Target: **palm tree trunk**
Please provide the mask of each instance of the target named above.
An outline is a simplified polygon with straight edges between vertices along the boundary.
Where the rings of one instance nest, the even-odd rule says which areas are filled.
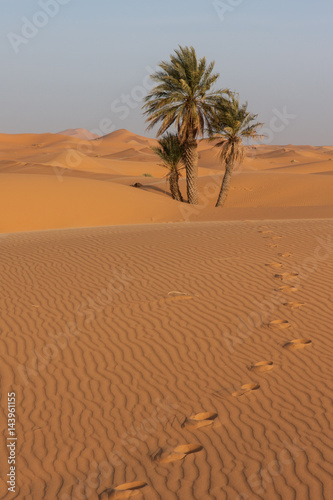
[[[196,140],[192,140],[188,141],[187,150],[185,161],[186,169],[187,193],[188,203],[194,205],[198,204],[198,190],[197,186],[198,168],[198,159],[197,144]]]
[[[176,174],[176,179],[175,183],[176,181],[177,196],[177,200],[182,202],[184,201],[179,186],[179,176],[180,178],[178,171]]]
[[[183,200],[179,187],[178,180],[180,175],[176,172],[171,172],[169,176],[169,179],[170,191],[173,199],[182,202]]]
[[[232,174],[234,168],[234,164],[232,163],[228,163],[230,164],[226,164],[226,168],[221,187],[217,202],[215,206],[219,207],[224,205],[227,198],[230,187]]]

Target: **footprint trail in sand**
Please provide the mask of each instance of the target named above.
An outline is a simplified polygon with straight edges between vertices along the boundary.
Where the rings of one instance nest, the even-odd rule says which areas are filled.
[[[15,234],[0,239],[1,255],[0,305],[2,313],[0,341],[0,376],[3,389],[16,387],[19,470],[17,498],[49,500],[71,498],[99,499],[102,491],[111,498],[163,499],[226,500],[238,497],[277,500],[294,497],[306,500],[331,498],[333,432],[331,359],[333,355],[332,319],[328,291],[333,280],[333,255],[323,245],[318,253],[318,241],[333,235],[333,222],[324,220],[271,221],[266,229],[281,237],[273,249],[267,246],[264,236],[256,230],[260,223],[233,222],[102,228]],[[286,273],[300,268],[297,285],[275,281],[265,263],[279,262],[278,253],[292,253],[282,264]],[[271,463],[288,452],[294,465],[284,467],[280,475],[262,486],[259,470],[268,470]],[[302,273],[302,263],[316,255],[325,256],[313,272]],[[1,443],[0,468],[5,471],[7,451]],[[0,498],[11,500],[4,485],[0,483]],[[2,406],[0,422],[5,429],[6,416]],[[272,328],[266,325],[277,320],[283,322]],[[167,301],[176,296],[192,298]],[[259,308],[264,321],[257,321]],[[150,452],[157,449],[153,461]]]

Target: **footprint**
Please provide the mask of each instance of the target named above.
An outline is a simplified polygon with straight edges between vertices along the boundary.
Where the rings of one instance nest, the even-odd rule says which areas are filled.
[[[281,268],[282,266],[282,264],[277,262],[272,262],[268,264],[265,264],[266,266],[274,268]]]
[[[138,490],[144,488],[148,483],[140,481],[136,481],[122,484],[114,488],[105,489],[103,492],[98,495],[100,499],[104,498],[115,499],[113,500],[120,499],[131,498],[138,494]],[[104,496],[107,495],[107,497]]]
[[[191,296],[184,295],[180,295],[178,296],[173,296],[166,298],[166,301],[171,302],[169,301],[174,301],[189,300],[194,298]]]
[[[279,245],[271,243],[270,243],[268,246],[271,248],[275,248]]]
[[[169,301],[173,301],[186,300],[193,299],[193,295],[190,294],[185,292],[175,291],[170,291],[172,292],[168,292],[168,297],[164,300]]]
[[[237,397],[238,397],[242,396],[251,392],[259,389],[261,385],[257,384],[246,384],[242,386],[240,390],[233,393],[232,392],[232,396]]]
[[[288,285],[283,285],[285,286],[282,286],[277,289],[274,290],[276,291],[280,291],[284,293],[289,294],[293,293],[299,290],[297,287],[292,286]]]
[[[256,373],[260,373],[267,372],[273,369],[273,367],[274,363],[271,361],[262,361],[254,364],[250,364],[252,365],[248,367],[249,370],[254,372]]]
[[[260,231],[258,232],[264,234],[273,233],[273,231],[269,230],[262,230],[264,231]]]
[[[162,449],[158,450],[152,457],[153,460],[159,463],[169,463],[180,460],[184,459],[187,455],[201,451],[204,447],[198,444],[187,444],[185,445],[181,445],[176,447],[173,451],[169,452],[165,451]]]
[[[290,350],[294,350],[303,348],[307,346],[312,345],[312,341],[308,339],[298,339],[287,342],[283,346],[283,348]]]
[[[209,412],[204,412],[193,415],[186,419],[182,425],[182,427],[184,427],[196,429],[209,426],[213,424],[218,415],[217,413]]]
[[[303,307],[306,304],[299,302],[286,302],[288,303],[284,303],[283,305],[291,309],[295,309]]]
[[[283,329],[289,328],[292,325],[286,320],[274,320],[269,323],[269,327]]]
[[[284,252],[286,253],[280,253],[278,254],[280,257],[287,258],[292,256],[292,253],[288,252]]]
[[[286,272],[285,273],[277,274],[276,274],[273,276],[277,279],[279,279],[282,281],[289,281],[297,278],[299,275],[298,273]]]
[[[281,236],[275,235],[273,236],[266,236],[265,238],[273,240],[281,239],[283,237]]]

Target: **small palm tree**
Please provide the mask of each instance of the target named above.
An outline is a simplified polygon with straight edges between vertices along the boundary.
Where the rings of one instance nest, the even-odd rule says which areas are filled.
[[[160,157],[161,161],[160,165],[170,171],[167,175],[169,179],[170,191],[173,199],[183,202],[183,198],[179,188],[179,179],[181,176],[181,169],[185,168],[184,161],[184,146],[180,142],[177,134],[168,133],[158,141],[159,146],[150,148]]]
[[[207,65],[206,58],[198,60],[194,47],[183,47],[179,47],[171,57],[170,62],[160,62],[160,70],[150,76],[157,84],[145,98],[144,113],[148,117],[146,121],[149,123],[148,130],[159,124],[161,124],[156,136],[161,135],[174,125],[177,131],[180,142],[185,145],[185,159],[188,203],[198,204],[197,178],[198,169],[197,139],[203,136],[205,127],[208,127],[215,116],[216,105],[227,91],[212,91],[211,88],[219,76],[217,73],[213,73],[214,62]]]
[[[215,147],[220,148],[219,156],[221,163],[225,165],[225,172],[217,202],[215,207],[223,206],[226,200],[230,186],[232,173],[236,165],[241,164],[245,156],[245,147],[243,143],[243,139],[260,140],[264,135],[259,135],[257,131],[263,124],[255,121],[258,115],[253,114],[247,111],[248,102],[240,106],[238,97],[235,95],[231,95],[229,102],[221,101],[218,114],[217,119],[209,129],[210,139],[216,141]]]

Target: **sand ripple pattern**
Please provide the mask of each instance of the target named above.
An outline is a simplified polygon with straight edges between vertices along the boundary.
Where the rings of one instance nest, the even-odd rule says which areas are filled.
[[[99,499],[109,491],[112,497],[154,500],[238,500],[242,499],[293,500],[317,500],[333,498],[333,408],[332,367],[333,349],[331,297],[329,290],[333,281],[333,221],[264,221],[270,233],[260,233],[259,222],[229,222],[117,227],[23,233],[0,237],[1,287],[0,377],[3,399],[9,389],[17,391],[18,493],[7,495],[5,485],[0,482],[0,498],[39,500]],[[305,306],[297,308],[284,306],[290,299],[277,286],[274,269],[264,264],[281,261],[281,273],[298,273],[290,285],[295,288],[292,300]],[[196,443],[201,450],[180,460],[151,460],[155,453],[177,453],[185,443]],[[206,413],[219,417],[208,426],[183,425],[190,417]],[[303,349],[287,349],[286,344],[298,339],[310,339],[312,344]],[[268,324],[278,318],[291,324],[288,329],[270,328]],[[246,385],[261,387],[237,398],[232,395]],[[1,445],[0,470],[7,470],[4,440]],[[275,369],[248,369],[267,360]],[[6,427],[5,398],[0,413],[2,428]],[[274,239],[274,248],[267,245],[267,236]],[[278,256],[288,253],[288,260]]]

